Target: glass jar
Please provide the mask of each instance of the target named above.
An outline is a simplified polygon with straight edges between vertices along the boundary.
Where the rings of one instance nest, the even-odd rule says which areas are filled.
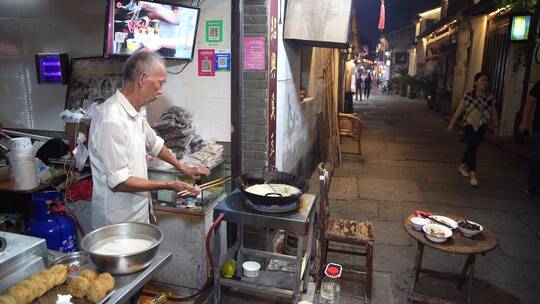
[[[323,280],[321,287],[319,301],[320,304],[338,304],[340,299],[341,287],[341,278],[342,266],[338,264],[330,263],[326,265],[325,273],[325,277]]]

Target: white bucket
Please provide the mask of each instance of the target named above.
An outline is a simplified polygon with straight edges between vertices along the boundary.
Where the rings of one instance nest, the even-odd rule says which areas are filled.
[[[32,148],[28,149],[12,150],[8,153],[8,157],[11,164],[11,162],[16,162],[22,160],[31,160],[35,158],[34,152]]]
[[[10,151],[11,150],[15,150],[32,148],[32,146],[31,139],[28,137],[20,137],[18,138],[14,138],[10,139],[9,144]]]
[[[11,174],[15,182],[13,190],[29,190],[35,188],[39,185],[39,179],[37,173],[36,161],[33,157],[32,159],[21,159],[14,161],[10,161]]]

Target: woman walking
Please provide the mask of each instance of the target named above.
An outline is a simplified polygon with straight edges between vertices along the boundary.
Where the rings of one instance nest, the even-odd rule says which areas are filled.
[[[498,115],[495,106],[495,100],[493,95],[488,91],[489,79],[487,74],[481,72],[474,75],[474,85],[472,90],[465,94],[451,120],[447,129],[451,131],[457,119],[464,113],[464,139],[467,146],[458,170],[464,176],[469,176],[470,186],[478,186],[478,179],[476,173],[476,160],[477,150],[485,134],[490,119],[493,121],[495,135],[498,133]]]

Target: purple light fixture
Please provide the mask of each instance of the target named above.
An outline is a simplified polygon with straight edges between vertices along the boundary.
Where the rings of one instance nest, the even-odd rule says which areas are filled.
[[[67,84],[67,72],[68,58],[67,54],[53,53],[39,53],[35,54],[36,66],[37,78],[37,82],[40,84],[46,83],[55,84]]]

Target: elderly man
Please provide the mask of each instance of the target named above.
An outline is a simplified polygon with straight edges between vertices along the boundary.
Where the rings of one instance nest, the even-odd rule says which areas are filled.
[[[194,179],[210,175],[208,168],[189,168],[179,162],[173,155],[139,112],[143,106],[147,106],[162,94],[162,89],[167,77],[166,65],[160,55],[150,52],[137,52],[128,59],[123,68],[123,87],[99,106],[92,120],[90,131],[90,156],[93,180],[92,210],[92,222],[94,228],[121,222],[149,222],[149,191],[162,189],[177,191],[187,190],[195,197],[201,190],[182,181],[166,181],[148,180],[145,154],[154,155],[167,162]]]

